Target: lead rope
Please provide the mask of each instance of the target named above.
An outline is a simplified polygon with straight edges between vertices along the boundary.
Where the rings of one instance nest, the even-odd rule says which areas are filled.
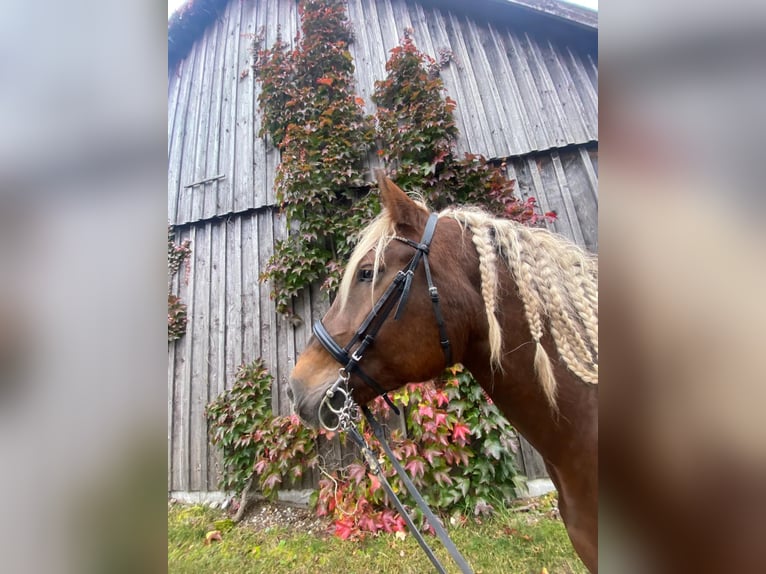
[[[358,446],[371,471],[378,477],[385,491],[404,520],[412,534],[439,574],[447,574],[447,570],[442,565],[414,523],[389,483],[378,460],[355,424],[359,419],[359,407],[353,400],[347,388],[348,376],[343,371],[333,387],[333,392],[341,391],[344,396],[344,403],[338,410],[328,404],[328,408],[338,417],[338,423],[330,430],[345,430]],[[393,453],[385,438],[383,429],[374,417],[366,405],[361,408],[374,434],[392,463],[397,473],[438,537],[463,574],[473,574],[472,570],[465,559],[451,540],[441,523],[428,506]]]
[[[440,540],[449,553],[453,560],[464,574],[473,574],[472,569],[452,541],[443,526],[422,497],[404,469],[394,455],[385,438],[383,429],[367,407],[363,405],[362,410],[376,437],[386,453],[400,478]],[[382,472],[379,464],[376,472],[383,483],[388,486],[387,490],[392,497],[397,508],[404,518],[413,534],[434,565],[440,573],[446,571],[435,556],[403,508],[401,503],[391,489]],[[354,431],[358,434],[355,427]]]

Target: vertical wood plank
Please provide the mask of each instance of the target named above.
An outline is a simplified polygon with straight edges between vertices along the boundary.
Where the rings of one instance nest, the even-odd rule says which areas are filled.
[[[530,188],[534,190],[530,193],[535,197],[540,208],[544,212],[555,211],[559,213],[561,209],[556,201],[549,201],[540,171],[540,160],[533,157],[528,157],[525,161],[526,167],[532,184]],[[552,223],[546,223],[546,226],[557,232],[571,237],[571,233],[568,229],[568,221],[563,223],[559,217]]]
[[[227,257],[228,267],[226,275],[226,377],[225,386],[227,390],[231,388],[238,369],[242,362],[242,319],[241,314],[242,286],[242,217],[235,217],[232,222],[227,223]]]
[[[546,147],[564,147],[568,141],[562,127],[568,123],[562,113],[562,106],[559,95],[553,82],[544,58],[541,53],[539,42],[525,33],[524,35],[526,51],[530,67],[533,71],[533,76],[536,82],[538,93],[543,104],[542,111],[542,117],[546,126]]]
[[[176,350],[177,342],[168,342],[167,389],[167,422],[168,446],[167,450],[168,486],[168,491],[175,490],[173,481],[175,461],[173,454],[173,448],[175,437],[174,429],[177,421],[174,410],[176,393],[176,380],[177,376],[176,367]],[[171,285],[171,292],[175,294],[179,293],[179,285],[182,269],[178,269],[180,270],[172,280]],[[176,233],[176,242],[180,234]]]
[[[272,363],[272,372],[276,383],[273,389],[272,398],[273,413],[281,413],[281,406],[285,400],[285,393],[284,382],[286,377],[287,347],[287,333],[288,325],[284,315],[277,314],[272,300],[269,308],[274,309],[271,322],[270,356]],[[288,234],[286,218],[283,213],[273,212],[272,221],[274,243],[287,238]]]
[[[196,56],[196,51],[192,50],[185,60],[179,64],[177,74],[180,74],[180,95],[175,112],[174,128],[168,168],[168,214],[169,222],[174,224],[179,222],[178,208],[182,187],[182,176],[184,165],[186,143],[187,122],[194,64]]]
[[[237,102],[236,106],[237,118],[235,129],[236,171],[231,172],[236,174],[235,191],[233,206],[235,211],[242,211],[253,206],[253,182],[254,156],[253,107],[254,75],[251,69],[250,44],[255,33],[255,26],[254,2],[242,2],[241,7],[241,16],[238,43]]]
[[[519,450],[522,461],[522,465],[523,471],[529,480],[546,477],[548,476],[543,459],[537,452],[523,437],[519,436]]]
[[[506,46],[514,56],[510,58],[511,67],[518,82],[518,87],[527,123],[534,134],[533,145],[529,151],[546,149],[548,143],[546,129],[542,115],[542,105],[523,45],[519,38],[518,34],[514,31],[507,36]]]
[[[267,47],[272,47],[277,38],[278,31],[282,34],[282,39],[286,42],[293,42],[292,37],[293,31],[289,29],[280,28],[279,0],[265,0],[265,28],[264,45]],[[271,138],[265,138],[264,145],[265,156],[264,157],[265,167],[264,174],[265,178],[264,182],[266,195],[266,205],[273,205],[277,203],[275,195],[274,182],[277,167],[280,161],[280,155],[278,150],[274,146]],[[264,349],[263,344],[260,348]]]
[[[172,413],[173,422],[172,427],[171,456],[172,460],[171,473],[171,490],[182,490],[184,483],[182,477],[187,466],[183,461],[184,453],[182,439],[184,431],[187,427],[185,421],[183,399],[186,390],[184,386],[184,373],[189,346],[189,327],[187,323],[187,333],[174,343],[174,351]],[[192,262],[191,255],[179,270],[175,286],[175,292],[187,305],[187,317],[188,315],[188,297],[189,293],[186,268],[190,274]],[[177,231],[175,240],[178,244],[190,238],[190,233]]]
[[[474,64],[472,68],[476,76],[483,110],[482,116],[486,119],[487,124],[485,133],[488,146],[482,153],[488,157],[501,157],[507,154],[506,133],[512,131],[507,122],[508,114],[505,113],[503,102],[499,92],[498,84],[503,83],[503,78],[496,75],[489,60],[492,46],[492,39],[491,32],[486,24],[478,25],[475,21],[467,19],[464,34],[466,41],[466,47]]]
[[[258,100],[262,90],[261,82],[257,81],[255,72],[251,70],[253,78],[252,115],[253,143],[253,188],[254,198],[253,207],[259,208],[269,204],[266,179],[267,175],[266,154],[267,138],[257,136],[262,126],[263,117]],[[266,28],[267,19],[266,6],[265,2],[256,3],[253,42],[256,35]]]
[[[259,309],[264,319],[259,327],[260,347],[261,356],[273,377],[278,380],[276,348],[276,337],[274,333],[276,318],[274,303],[269,296],[271,286],[270,282],[259,283],[256,292],[260,301]],[[275,216],[271,209],[258,213],[258,238],[256,256],[264,267],[273,253],[275,240],[273,219]],[[278,413],[275,396],[272,392],[272,409]]]
[[[214,174],[207,172],[207,157],[209,144],[211,137],[209,132],[211,111],[211,83],[214,71],[217,40],[216,26],[210,26],[204,34],[204,40],[201,45],[203,52],[201,56],[202,66],[197,96],[198,102],[198,113],[195,158],[195,167],[194,182],[201,181]],[[203,209],[206,195],[212,191],[212,183],[206,183],[195,187],[190,190],[190,210],[189,221],[195,221],[203,218]]]
[[[575,51],[568,45],[566,49],[567,57],[566,61],[570,70],[570,77],[571,77],[585,113],[585,122],[587,126],[586,130],[588,139],[597,139],[598,114],[597,101],[598,103],[597,84],[592,83],[591,79],[586,69],[586,65],[580,53]]]
[[[547,64],[548,73],[553,83],[556,95],[560,103],[562,114],[562,128],[565,144],[574,141],[582,142],[588,139],[587,129],[588,125],[586,121],[587,115],[575,86],[574,82],[567,64],[567,56],[559,51],[558,47],[549,40],[539,45],[542,55]]]
[[[242,161],[240,157],[241,150],[238,146],[238,132],[240,128],[240,91],[239,87],[241,62],[240,47],[241,43],[240,33],[242,20],[243,2],[230,3],[236,13],[236,25],[231,29],[232,58],[228,68],[228,80],[231,93],[230,99],[231,109],[230,139],[231,145],[231,155],[229,159],[229,172],[231,176],[229,180],[229,196],[227,200],[226,211],[236,211],[237,195],[242,188],[239,171]]]
[[[505,135],[506,141],[505,145],[508,155],[515,155],[529,149],[534,141],[534,135],[531,131],[524,115],[522,104],[522,98],[518,88],[518,82],[509,61],[510,55],[503,39],[508,35],[507,31],[500,31],[491,25],[489,31],[493,46],[491,50],[492,56],[492,67],[503,102],[503,110],[509,125],[508,130]]]
[[[425,11],[425,20],[434,53],[438,53],[439,49],[443,48],[450,51],[453,55],[452,62],[440,73],[447,93],[458,104],[454,112],[455,123],[459,131],[459,135],[456,144],[456,150],[459,156],[466,152],[470,152],[472,148],[469,139],[468,117],[464,108],[466,104],[461,81],[461,72],[462,64],[452,44],[448,30],[449,24],[442,11],[430,8]]]
[[[211,225],[210,248],[210,272],[209,323],[208,379],[207,386],[208,391],[206,404],[217,398],[222,391],[223,384],[224,354],[224,314],[225,284],[224,277],[226,266],[225,239],[226,233],[226,221],[218,221]],[[220,474],[220,451],[210,443],[206,424],[205,433],[205,443],[207,447],[207,465],[206,490],[216,490],[218,478]]]
[[[554,157],[553,162],[558,178],[563,181],[562,186],[562,193],[567,194],[576,218],[581,239],[580,245],[593,252],[598,251],[598,204],[589,176],[585,167],[579,150],[569,150],[558,153],[558,159]]]
[[[192,253],[189,259],[188,294],[187,299],[187,315],[192,318],[187,324],[187,330],[183,339],[185,343],[182,376],[179,382],[180,392],[180,405],[181,409],[179,423],[179,458],[178,462],[179,474],[179,490],[191,491],[191,430],[190,426],[191,418],[192,367],[194,359],[193,350],[193,343],[195,339],[196,325],[194,319],[196,302],[195,298],[196,288],[197,252],[199,248],[196,241],[197,229],[193,226],[190,231],[190,237]]]
[[[577,214],[572,197],[572,193],[569,186],[561,161],[558,151],[551,152],[553,175],[557,183],[557,190],[561,197],[566,213],[571,225],[572,233],[570,236],[578,245],[582,246],[586,245],[580,225],[580,221]]]
[[[242,294],[239,303],[242,316],[242,359],[243,363],[249,363],[261,356],[260,338],[259,332],[262,328],[258,302],[258,269],[259,265],[258,230],[258,215],[250,215],[243,218],[241,263],[242,267]]]
[[[215,42],[212,68],[209,73],[211,77],[211,86],[210,121],[208,133],[207,164],[206,170],[207,178],[222,174],[220,160],[220,150],[222,134],[223,98],[223,92],[225,69],[226,45],[228,21],[224,17],[213,24],[215,28]],[[226,185],[220,180],[206,184],[201,218],[210,218],[220,213],[217,208],[219,189]],[[228,178],[232,177],[232,174],[223,173]]]
[[[239,3],[230,2],[225,11],[225,19],[223,25],[226,31],[224,49],[224,61],[221,79],[222,100],[221,105],[221,121],[218,165],[219,171],[226,174],[226,179],[219,182],[216,188],[217,192],[215,212],[219,214],[225,214],[233,211],[233,190],[235,185],[236,175],[234,171],[234,140],[236,113],[236,95],[237,69],[239,29],[238,15]]]
[[[200,146],[200,136],[199,125],[201,106],[201,85],[204,73],[207,37],[203,37],[192,49],[196,52],[195,65],[192,72],[192,83],[189,104],[189,110],[185,125],[187,133],[185,137],[184,154],[187,160],[182,167],[181,186],[178,205],[178,222],[191,222],[193,196],[198,188],[188,188],[184,187],[198,180],[199,169],[197,152]]]
[[[590,153],[586,147],[580,146],[578,149],[583,168],[587,176],[590,189],[597,204],[598,201],[598,180],[595,168],[591,159]]]
[[[193,491],[203,490],[207,485],[207,438],[204,408],[207,403],[209,371],[209,316],[210,294],[210,247],[210,223],[196,228],[194,282],[194,305],[189,315],[195,330],[191,339],[191,375],[189,381],[190,395],[189,418],[190,450],[189,462],[190,466],[190,475],[189,488]]]
[[[182,84],[180,72],[184,62],[180,62],[177,71],[170,74],[168,78],[168,130],[167,134],[168,140],[168,158],[170,158],[171,149],[176,122],[176,118],[181,115],[178,110],[178,105]]]
[[[446,17],[448,24],[447,30],[453,52],[459,63],[459,74],[461,90],[461,99],[457,100],[458,106],[462,106],[465,123],[467,151],[474,153],[482,153],[489,149],[490,142],[486,141],[485,134],[489,132],[489,128],[481,111],[481,98],[472,67],[471,58],[467,50],[463,36],[463,19],[449,12]]]

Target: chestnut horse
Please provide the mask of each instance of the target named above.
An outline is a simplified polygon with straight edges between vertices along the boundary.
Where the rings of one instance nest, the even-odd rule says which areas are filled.
[[[428,252],[432,282],[438,289],[443,324],[450,343],[453,361],[464,364],[516,429],[537,449],[559,494],[559,510],[575,550],[592,573],[597,571],[598,316],[597,261],[574,244],[544,229],[531,228],[472,209],[448,209],[440,213]],[[379,172],[378,177],[383,209],[381,215],[366,228],[350,260],[337,296],[323,321],[327,333],[342,346],[348,342],[392,280],[412,260],[430,212]],[[423,264],[416,268],[404,310],[398,318],[387,317],[359,366],[383,391],[391,391],[410,381],[425,381],[436,377],[447,367]],[[318,427],[320,405],[328,389],[338,380],[339,364],[314,336],[292,371],[289,390],[296,412],[309,426]],[[378,394],[353,372],[348,383],[355,400],[362,405]]]

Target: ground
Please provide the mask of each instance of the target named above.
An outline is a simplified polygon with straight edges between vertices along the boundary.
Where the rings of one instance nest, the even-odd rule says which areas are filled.
[[[303,533],[321,536],[328,533],[329,521],[319,517],[310,509],[287,504],[278,504],[263,500],[253,504],[246,514],[242,522],[246,525],[256,530],[265,530],[279,528],[284,528],[296,533]]]
[[[411,535],[383,534],[356,542],[340,540],[329,533],[329,521],[318,518],[306,508],[256,501],[239,525],[234,525],[227,514],[219,509],[170,502],[168,506],[168,569],[170,573],[217,574],[242,574],[247,573],[290,574],[341,573],[368,574],[404,573],[423,574],[434,570]],[[477,574],[579,574],[587,572],[574,553],[555,509],[555,498],[547,496],[521,502],[513,508],[499,510],[493,518],[461,527],[449,529],[450,535]],[[428,540],[450,573],[457,571],[436,538],[429,536]]]

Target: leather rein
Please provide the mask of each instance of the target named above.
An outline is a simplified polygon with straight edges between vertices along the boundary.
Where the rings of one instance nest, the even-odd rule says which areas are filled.
[[[333,358],[341,365],[338,379],[327,391],[319,406],[319,420],[323,427],[331,431],[342,430],[347,432],[359,447],[369,467],[378,477],[387,494],[405,521],[408,527],[438,572],[443,574],[447,572],[425,540],[388,482],[377,458],[356,426],[360,418],[360,409],[353,399],[349,383],[352,372],[385,400],[396,414],[401,414],[383,388],[360,368],[360,364],[366,351],[373,343],[383,324],[395,308],[394,321],[398,320],[406,307],[414,274],[422,259],[446,365],[452,365],[452,352],[440,306],[438,290],[433,282],[428,258],[430,246],[438,219],[437,213],[430,213],[420,242],[397,236],[393,238],[415,249],[415,253],[406,267],[398,272],[391,284],[376,302],[349,342],[343,347],[335,341],[319,319],[313,324],[313,332],[317,339]],[[361,410],[404,484],[443,544],[464,574],[471,574],[472,570],[450,539],[438,518],[432,512],[392,452],[385,439],[383,429],[365,405]],[[324,415],[328,411],[335,420],[327,420]],[[343,402],[338,406],[339,401],[332,401],[337,397]]]

